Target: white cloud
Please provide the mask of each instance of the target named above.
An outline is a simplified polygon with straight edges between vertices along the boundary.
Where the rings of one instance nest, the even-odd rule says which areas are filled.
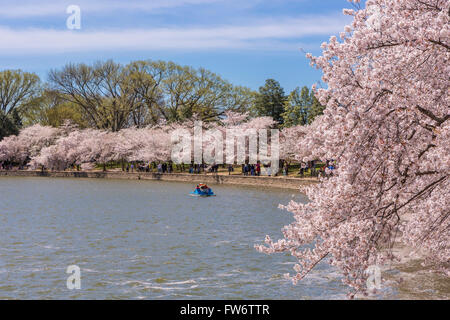
[[[117,11],[133,11],[150,12],[156,9],[172,8],[191,5],[208,4],[225,1],[223,0],[147,0],[143,1],[131,0],[81,0],[75,1],[71,0],[55,1],[48,0],[34,1],[21,1],[19,2],[0,0],[0,17],[13,18],[23,18],[49,16],[61,15],[65,15],[66,8],[71,4],[75,4],[81,7],[82,12],[91,13]]]
[[[5,27],[0,27],[0,54],[19,53],[23,54],[44,53],[79,52],[118,50],[144,50],[185,49],[194,50],[217,49],[257,49],[290,50],[300,47],[294,43],[304,37],[335,34],[342,30],[347,21],[342,17],[330,16],[317,16],[298,19],[280,19],[280,22],[268,21],[264,23],[237,26],[201,27],[181,28],[183,27],[115,30],[102,30],[91,32],[42,29],[13,29]]]

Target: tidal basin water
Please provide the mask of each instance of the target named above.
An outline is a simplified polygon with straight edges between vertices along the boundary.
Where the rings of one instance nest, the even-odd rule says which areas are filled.
[[[0,180],[0,299],[328,299],[345,298],[347,288],[341,284],[339,274],[327,265],[321,265],[308,277],[296,286],[282,277],[284,273],[293,272],[294,258],[286,254],[264,255],[254,250],[254,244],[262,243],[267,233],[276,238],[281,237],[281,228],[292,221],[292,214],[277,208],[280,203],[287,204],[291,199],[306,201],[305,197],[296,191],[215,185],[213,189],[217,196],[209,198],[196,198],[188,195],[193,188],[193,184],[150,181],[137,181],[48,178],[2,178]],[[68,265],[78,265],[81,270],[81,290],[69,290],[66,285]]]

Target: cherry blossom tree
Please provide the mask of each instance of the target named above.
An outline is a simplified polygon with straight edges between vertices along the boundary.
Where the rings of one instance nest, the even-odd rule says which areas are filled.
[[[256,164],[258,158],[265,158],[258,160],[263,160],[264,163],[268,163],[268,157],[263,157],[260,151],[260,149],[263,143],[268,146],[266,147],[269,154],[271,145],[261,139],[259,133],[263,131],[267,133],[268,130],[274,127],[277,123],[272,117],[262,116],[264,117],[249,118],[249,113],[238,113],[230,111],[225,113],[226,117],[222,122],[222,126],[216,128],[224,133],[223,134],[224,147],[225,149],[227,144],[232,144],[234,139],[235,150],[234,151],[234,158],[231,157],[232,153],[230,148],[228,152],[224,149],[224,154],[230,153],[226,155],[226,163],[240,163],[247,162],[251,164]],[[239,152],[239,149],[243,150],[242,157],[238,156]],[[253,143],[249,142],[253,139]],[[255,138],[248,138],[252,136]]]
[[[170,139],[170,131],[171,127],[164,125],[159,125],[154,127],[142,128],[129,128],[116,132],[94,129],[89,129],[79,130],[78,128],[65,125],[59,132],[64,132],[53,144],[43,148],[39,154],[35,154],[32,158],[30,164],[32,168],[37,168],[42,166],[54,170],[63,170],[73,165],[79,165],[83,168],[93,168],[93,165],[103,165],[106,170],[105,164],[111,161],[166,161],[170,160],[170,152],[171,148]],[[22,145],[16,138],[11,138],[0,145],[0,152],[1,159],[5,158],[7,153],[23,158],[21,151],[17,146]],[[3,144],[8,145],[7,151],[2,148]]]
[[[450,276],[450,185],[449,181],[450,163],[449,79],[450,67],[450,2],[446,0],[368,0],[364,8],[359,8],[359,1],[352,1],[357,8],[343,12],[354,17],[353,23],[340,34],[340,42],[335,36],[322,45],[323,55],[319,57],[308,55],[312,64],[323,71],[323,79],[329,86],[316,91],[317,96],[326,109],[296,146],[298,160],[336,159],[339,165],[333,176],[306,190],[310,202],[306,204],[291,202],[285,208],[294,214],[294,222],[283,228],[284,239],[275,241],[266,236],[266,246],[256,245],[257,249],[265,253],[288,252],[298,260],[292,279],[294,283],[302,279],[320,263],[329,263],[342,271],[343,281],[351,287],[350,297],[359,292],[366,293],[367,268],[372,265],[382,265],[397,258],[392,248],[399,243],[404,243],[424,255],[424,264]]]
[[[89,135],[93,130],[86,130],[87,134],[88,135],[84,135],[84,138],[82,142],[78,147],[80,151],[80,156],[85,168],[87,167],[86,163],[94,163],[103,165],[103,170],[106,170],[106,163],[111,161],[116,160],[116,156],[115,149],[117,133],[109,131],[103,130],[95,130],[94,135]]]
[[[30,164],[31,168],[36,168],[43,167],[54,170],[64,170],[73,165],[81,165],[85,163],[95,163],[95,156],[94,147],[92,144],[93,140],[100,132],[99,130],[91,129],[87,129],[81,130],[75,129],[66,135],[64,135],[57,139],[54,144],[42,149],[40,153],[31,159]]]
[[[284,128],[280,134],[280,159],[290,162],[296,160],[299,156],[298,144],[300,140],[304,138],[310,128],[310,127],[299,125],[297,126]]]
[[[133,149],[130,154],[129,159],[132,161],[142,161],[147,162],[162,161],[166,161],[170,160],[170,150],[171,145],[170,134],[165,127],[148,127],[148,128],[129,130],[128,138]]]
[[[222,121],[222,123],[224,127],[228,127],[238,125],[248,120],[249,116],[249,112],[242,113],[236,112],[229,110],[225,112],[224,113],[225,117]]]
[[[60,129],[47,126],[42,126],[37,124],[21,130],[20,135],[5,137],[0,143],[0,161],[6,161],[24,164],[26,160],[39,154],[42,149],[49,146],[54,143],[54,142],[61,133]]]
[[[167,123],[163,121],[153,126],[142,128],[128,128],[115,132],[91,128],[82,130],[70,122],[66,122],[59,128],[45,127],[37,125],[22,130],[18,136],[11,136],[0,141],[0,161],[9,161],[23,164],[28,161],[31,168],[45,168],[53,170],[64,170],[74,165],[84,168],[92,168],[96,165],[102,165],[106,170],[106,164],[111,161],[124,161],[142,162],[171,161],[173,144],[172,146],[171,136],[174,131],[181,129],[193,137],[196,124],[201,124],[201,129],[205,134],[191,140],[192,159],[195,139],[202,139],[202,141],[197,141],[205,151],[214,141],[213,137],[207,133],[213,131],[219,133],[225,139],[227,129],[235,129],[242,133],[249,129],[260,129],[269,128],[274,125],[273,119],[267,116],[248,120],[248,113],[242,114],[229,111],[223,123],[213,122],[201,122],[195,115],[191,118],[179,123]]]

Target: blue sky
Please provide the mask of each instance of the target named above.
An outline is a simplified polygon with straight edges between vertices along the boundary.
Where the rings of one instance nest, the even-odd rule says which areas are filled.
[[[342,14],[342,9],[352,7],[346,0],[151,0],[144,1],[130,0],[117,1],[113,0],[46,0],[36,1],[22,0],[14,1],[0,0],[0,69],[15,68],[36,72],[45,80],[48,70],[58,68],[69,62],[91,62],[110,59],[123,63],[138,59],[169,60],[185,65],[207,68],[233,83],[256,89],[269,77],[279,81],[287,92],[298,86],[311,85],[320,81],[321,73],[310,66],[304,52],[320,55],[320,44],[342,31],[345,25],[351,22],[350,18]],[[81,30],[67,30],[66,21],[69,16],[66,12],[67,7],[73,4],[81,8]]]

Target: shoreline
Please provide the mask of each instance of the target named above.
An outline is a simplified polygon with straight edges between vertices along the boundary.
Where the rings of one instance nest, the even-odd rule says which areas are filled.
[[[195,184],[202,183],[213,184],[236,185],[266,187],[293,190],[300,190],[301,187],[320,182],[315,178],[290,178],[284,177],[246,176],[230,175],[204,174],[172,173],[165,174],[154,172],[141,172],[103,171],[43,171],[17,170],[15,171],[0,171],[0,177],[6,176],[9,177],[43,177],[66,178],[85,178],[108,179],[146,180],[168,181],[179,182],[191,182]]]

